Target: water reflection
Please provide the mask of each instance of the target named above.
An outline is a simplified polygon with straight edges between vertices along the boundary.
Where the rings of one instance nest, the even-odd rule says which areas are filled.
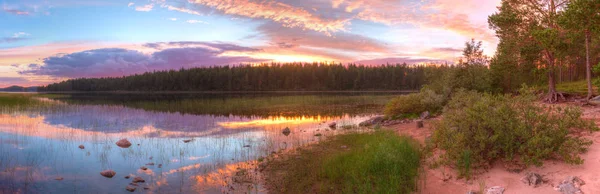
[[[272,152],[314,142],[343,131],[329,130],[326,123],[334,121],[341,126],[355,124],[369,117],[369,113],[359,114],[334,114],[337,116],[322,116],[318,114],[288,116],[274,115],[269,116],[257,115],[190,114],[175,112],[150,110],[117,104],[79,103],[42,99],[55,104],[52,108],[32,109],[0,113],[0,193],[128,193],[125,189],[133,177],[141,177],[146,181],[138,185],[136,192],[163,193],[212,193],[231,192],[232,175],[239,174],[240,170],[256,165],[255,160]],[[125,149],[117,147],[114,143],[122,138],[128,138],[134,146]],[[113,169],[118,174],[111,179],[100,176],[99,171]],[[260,185],[248,185],[242,189],[252,192],[261,192]],[[282,135],[281,130],[287,126],[293,131],[290,136]],[[326,136],[316,137],[315,133],[321,133]],[[83,145],[86,149],[79,149],[78,145]],[[187,143],[182,140],[194,139]],[[125,180],[126,174],[132,177]],[[145,165],[146,170],[139,169]]]

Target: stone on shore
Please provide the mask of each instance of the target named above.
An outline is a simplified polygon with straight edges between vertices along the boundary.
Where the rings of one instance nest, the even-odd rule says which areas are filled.
[[[581,194],[583,193],[580,189],[581,186],[585,184],[585,182],[579,178],[575,176],[570,176],[568,177],[557,185],[554,189],[564,194]]]
[[[116,145],[122,148],[128,148],[132,145],[131,142],[130,142],[125,138],[123,139],[122,139],[116,142]]]
[[[426,111],[420,114],[420,119],[423,120],[427,119],[431,116],[430,115],[429,111]]]
[[[505,190],[503,187],[498,186],[494,186],[494,187],[489,188],[486,190],[486,194],[503,194]]]
[[[376,116],[378,117],[374,117],[368,120],[364,121],[360,123],[359,122],[359,126],[364,127],[366,127],[380,124],[385,120],[383,116]]]
[[[525,176],[521,178],[521,181],[525,184],[529,185],[530,186],[537,187],[543,183],[543,177],[539,174],[531,172],[529,172],[525,174]]]
[[[416,122],[417,128],[423,128],[424,127],[424,123],[423,120],[417,120]]]

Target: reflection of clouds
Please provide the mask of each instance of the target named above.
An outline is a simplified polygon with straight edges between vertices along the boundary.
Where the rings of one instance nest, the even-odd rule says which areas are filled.
[[[144,126],[137,130],[114,133],[107,133],[100,131],[89,131],[81,129],[72,128],[62,125],[51,125],[44,122],[46,120],[44,116],[32,117],[20,115],[16,116],[0,114],[0,132],[16,134],[25,136],[40,137],[51,139],[73,140],[88,141],[97,141],[99,137],[115,138],[128,137],[197,137],[211,135],[219,132],[222,130],[217,128],[204,131],[194,132],[172,131],[167,131],[155,128],[154,126]]]

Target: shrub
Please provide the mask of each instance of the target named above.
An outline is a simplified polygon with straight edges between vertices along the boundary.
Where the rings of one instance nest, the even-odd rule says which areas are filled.
[[[404,118],[411,117],[418,117],[421,112],[428,111],[432,113],[439,112],[443,106],[446,100],[445,95],[440,95],[436,93],[432,90],[425,88],[418,93],[414,93],[397,97],[391,100],[386,106],[384,112],[386,116],[393,117],[400,117]]]
[[[591,142],[582,138],[569,135],[572,130],[598,130],[592,122],[581,119],[581,112],[578,108],[572,107],[561,108],[546,107],[535,103],[536,96],[529,92],[524,92],[519,96],[514,97],[506,95],[493,95],[461,90],[454,95],[443,111],[443,119],[434,125],[435,130],[433,140],[438,147],[446,151],[442,157],[443,161],[457,167],[461,175],[467,178],[473,168],[487,167],[494,161],[498,159],[513,162],[521,162],[526,165],[542,165],[545,159],[559,159],[571,164],[579,164],[584,161],[578,155],[584,152]]]

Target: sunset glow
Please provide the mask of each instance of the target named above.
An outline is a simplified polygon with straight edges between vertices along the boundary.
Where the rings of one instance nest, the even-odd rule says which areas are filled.
[[[222,1],[218,0],[139,0],[124,1],[112,0],[103,1],[38,0],[6,0],[1,4],[0,16],[0,87],[15,85],[28,86],[42,85],[71,78],[121,76],[150,71],[232,64],[272,62],[318,62],[359,63],[371,65],[406,62],[410,64],[445,61],[452,62],[459,56],[464,42],[472,38],[483,41],[486,54],[491,55],[495,50],[497,39],[487,25],[487,16],[495,12],[500,0],[460,0],[418,0],[400,1],[378,0],[310,0],[306,1],[276,0],[263,1],[251,0]]]

